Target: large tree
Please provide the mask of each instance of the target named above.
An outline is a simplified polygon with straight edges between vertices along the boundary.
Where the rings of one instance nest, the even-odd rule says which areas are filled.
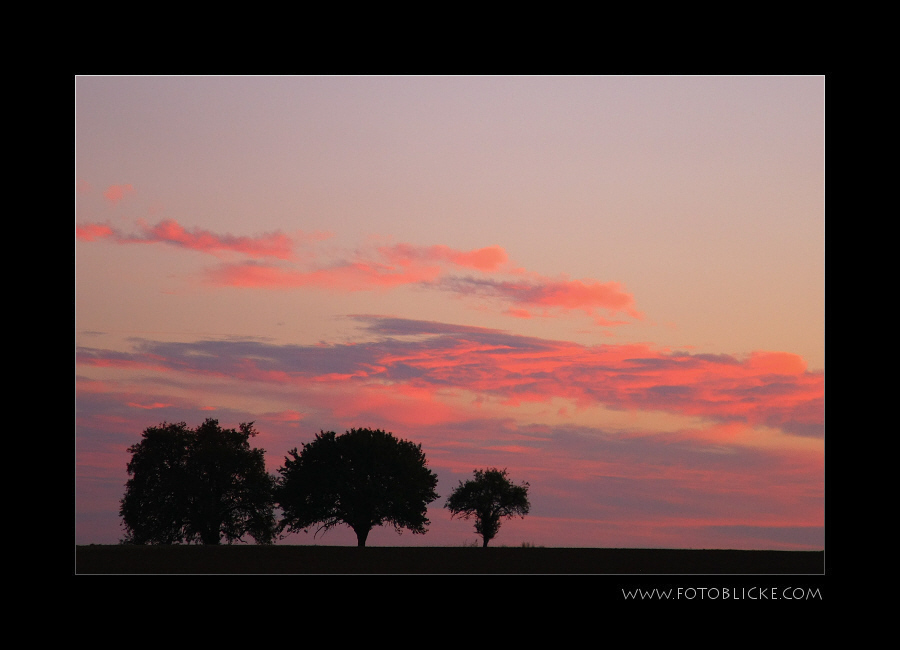
[[[487,547],[490,540],[494,538],[499,530],[502,518],[523,517],[530,511],[530,504],[527,497],[529,485],[526,481],[519,485],[513,484],[507,477],[507,471],[494,468],[483,470],[474,470],[474,479],[464,482],[460,481],[458,486],[449,497],[445,505],[452,513],[451,518],[458,516],[467,520],[475,516],[475,532],[483,537],[483,547]]]
[[[280,529],[293,532],[317,527],[316,534],[344,523],[356,533],[358,546],[365,546],[367,537],[372,527],[390,524],[400,533],[405,528],[416,534],[424,534],[429,521],[426,516],[428,504],[438,498],[436,491],[437,477],[426,467],[426,459],[420,445],[397,438],[383,430],[363,428],[350,430],[341,435],[331,432],[319,432],[314,440],[290,451],[283,467],[278,470],[281,475],[275,498],[283,513]]]
[[[184,422],[171,424],[164,422],[143,432],[141,441],[128,449],[133,456],[127,466],[129,477],[120,511],[126,533],[123,542],[139,544],[162,544],[185,543],[219,544],[223,537],[230,544],[248,535],[259,543],[271,543],[275,539],[274,492],[275,478],[267,473],[264,461],[264,449],[250,448],[249,439],[257,434],[251,423],[242,423],[238,430],[221,428],[216,419],[208,419],[201,425],[191,430]]]

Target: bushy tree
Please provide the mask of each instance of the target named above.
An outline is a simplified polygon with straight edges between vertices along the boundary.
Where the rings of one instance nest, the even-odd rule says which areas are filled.
[[[164,422],[143,432],[141,441],[128,449],[133,456],[127,466],[129,477],[120,511],[126,533],[123,542],[139,544],[162,544],[185,543],[219,544],[223,537],[229,544],[248,535],[259,543],[271,543],[275,539],[276,524],[274,514],[274,478],[265,471],[264,449],[251,449],[248,439],[258,434],[250,423],[242,423],[238,430],[221,428],[216,419],[208,419],[201,425],[191,430],[184,422],[171,424]]]
[[[292,449],[279,471],[281,475],[276,493],[276,502],[283,512],[280,531],[307,531],[317,525],[316,534],[344,523],[356,533],[358,546],[364,546],[371,528],[385,524],[393,525],[399,534],[405,528],[416,534],[424,534],[429,521],[426,516],[428,504],[439,497],[435,490],[438,478],[426,467],[426,459],[420,445],[396,438],[382,430],[364,428],[350,430],[341,435],[331,432],[320,432],[312,442],[303,444],[302,450]]]
[[[517,516],[524,517],[530,511],[530,504],[527,498],[529,485],[526,481],[519,485],[513,484],[507,477],[507,471],[494,468],[483,470],[474,469],[474,479],[460,483],[447,500],[445,507],[451,511],[451,518],[458,516],[466,520],[475,517],[475,530],[483,539],[483,547],[487,547],[490,540],[494,538],[499,531],[501,519]]]

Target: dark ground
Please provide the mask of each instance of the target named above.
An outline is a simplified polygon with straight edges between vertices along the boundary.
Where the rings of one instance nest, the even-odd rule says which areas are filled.
[[[824,551],[777,551],[559,548],[382,547],[274,546],[241,545],[210,547],[185,545],[165,546],[91,545],[75,547],[75,574],[528,574],[659,575],[663,574],[800,575],[821,575],[825,574]]]

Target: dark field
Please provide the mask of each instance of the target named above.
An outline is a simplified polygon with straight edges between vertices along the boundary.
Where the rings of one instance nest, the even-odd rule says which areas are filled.
[[[773,551],[561,548],[380,547],[278,546],[247,545],[210,547],[185,545],[163,546],[91,545],[75,547],[75,574],[584,574],[607,575],[641,574],[824,575],[824,551]]]

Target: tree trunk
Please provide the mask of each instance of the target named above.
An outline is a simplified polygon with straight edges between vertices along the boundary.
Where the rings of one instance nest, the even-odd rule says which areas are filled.
[[[483,548],[485,548],[488,546],[489,538],[487,537],[483,537]]]
[[[201,535],[201,540],[204,545],[220,545],[220,526],[213,527],[208,525],[203,531]]]
[[[369,533],[370,529],[353,529],[356,533],[358,541],[358,547],[365,547],[367,537]]]

